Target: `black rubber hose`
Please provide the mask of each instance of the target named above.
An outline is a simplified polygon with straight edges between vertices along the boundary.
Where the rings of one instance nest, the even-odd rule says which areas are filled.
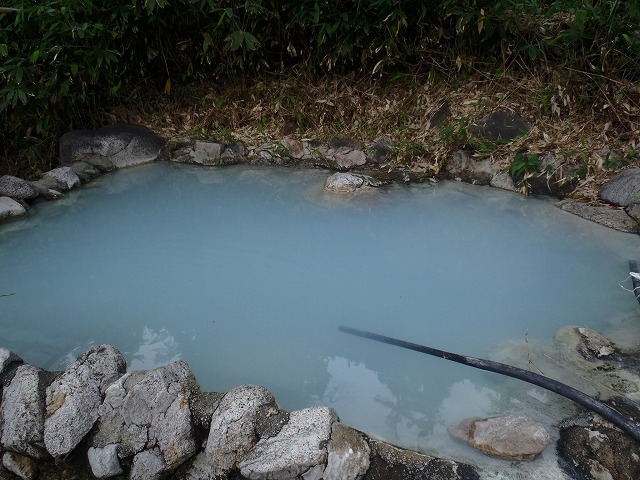
[[[631,275],[633,289],[634,295],[640,304],[640,279],[639,279]],[[629,260],[629,267],[630,273],[635,273],[640,275],[638,268],[637,262],[633,260]]]
[[[465,365],[515,378],[538,386],[553,392],[571,400],[588,409],[599,414],[625,432],[640,444],[640,426],[608,405],[574,388],[539,374],[501,363],[452,353],[374,333],[345,326],[339,326],[340,331],[373,340],[438,357]]]

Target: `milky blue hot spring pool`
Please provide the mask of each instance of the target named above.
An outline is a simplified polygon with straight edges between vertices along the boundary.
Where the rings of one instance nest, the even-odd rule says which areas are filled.
[[[13,295],[0,297],[0,345],[17,351],[26,361],[49,370],[60,369],[93,344],[110,343],[125,353],[131,369],[148,369],[179,358],[188,361],[204,389],[222,392],[244,383],[260,384],[273,391],[281,407],[291,410],[322,403],[336,408],[343,422],[390,442],[441,456],[481,463],[480,456],[449,438],[445,427],[466,417],[528,410],[553,422],[572,407],[566,400],[544,412],[556,397],[521,382],[338,332],[342,324],[459,353],[487,358],[506,344],[511,350],[552,343],[557,329],[571,323],[599,330],[637,328],[638,306],[633,295],[621,288],[628,276],[628,259],[638,257],[638,236],[614,232],[555,209],[549,199],[524,198],[512,193],[454,183],[386,187],[348,199],[323,195],[324,171],[245,167],[197,167],[160,163],[114,172],[56,202],[39,204],[24,218],[0,225],[0,293]]]

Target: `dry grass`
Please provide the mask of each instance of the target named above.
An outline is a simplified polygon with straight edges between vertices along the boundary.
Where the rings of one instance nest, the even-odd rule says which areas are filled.
[[[623,166],[640,165],[640,86],[599,75],[563,69],[541,72],[532,72],[520,67],[514,72],[498,75],[478,71],[466,76],[432,79],[416,76],[404,76],[395,80],[335,76],[313,80],[304,75],[247,80],[221,85],[213,83],[174,89],[168,97],[157,93],[150,103],[131,102],[108,113],[108,121],[133,121],[146,124],[169,139],[188,136],[226,141],[241,141],[251,145],[273,142],[286,138],[329,140],[333,136],[347,136],[366,144],[384,136],[392,139],[397,147],[396,156],[388,167],[410,168],[415,164],[428,165],[435,173],[455,150],[465,147],[477,156],[488,156],[505,167],[509,165],[515,152],[551,153],[579,166],[582,178],[573,196],[596,202],[598,186]],[[499,109],[510,109],[527,120],[534,127],[529,135],[511,143],[486,145],[468,132],[468,125],[488,114]],[[438,123],[437,112],[445,110],[447,105],[451,115],[442,123]]]

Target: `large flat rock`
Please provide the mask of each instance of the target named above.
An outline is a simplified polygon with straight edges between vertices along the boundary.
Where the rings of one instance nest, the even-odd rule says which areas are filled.
[[[166,141],[144,126],[131,124],[116,124],[103,127],[96,130],[77,130],[69,132],[60,138],[60,158],[62,165],[70,165],[81,160],[91,164],[101,169],[107,170],[114,167],[119,168],[133,166],[155,161]]]
[[[640,203],[640,168],[631,168],[621,172],[608,181],[601,189],[599,193],[601,199],[613,204],[626,207],[630,205]]]

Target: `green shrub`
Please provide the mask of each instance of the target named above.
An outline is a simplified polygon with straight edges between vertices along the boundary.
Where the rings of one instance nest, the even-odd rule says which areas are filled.
[[[631,80],[639,81],[640,35],[637,29],[640,19],[640,2],[616,0],[435,0],[431,2],[412,0],[114,0],[107,2],[93,0],[4,0],[4,6],[18,8],[18,12],[0,13],[0,66],[1,172],[54,158],[56,137],[68,129],[99,124],[99,111],[136,94],[140,87],[151,87],[160,92],[171,84],[216,78],[224,80],[239,75],[284,71],[298,66],[320,75],[330,71],[393,75],[407,71],[453,70],[480,65],[494,65],[496,71],[516,59],[529,61],[528,69],[547,61],[604,75],[615,74]]]

